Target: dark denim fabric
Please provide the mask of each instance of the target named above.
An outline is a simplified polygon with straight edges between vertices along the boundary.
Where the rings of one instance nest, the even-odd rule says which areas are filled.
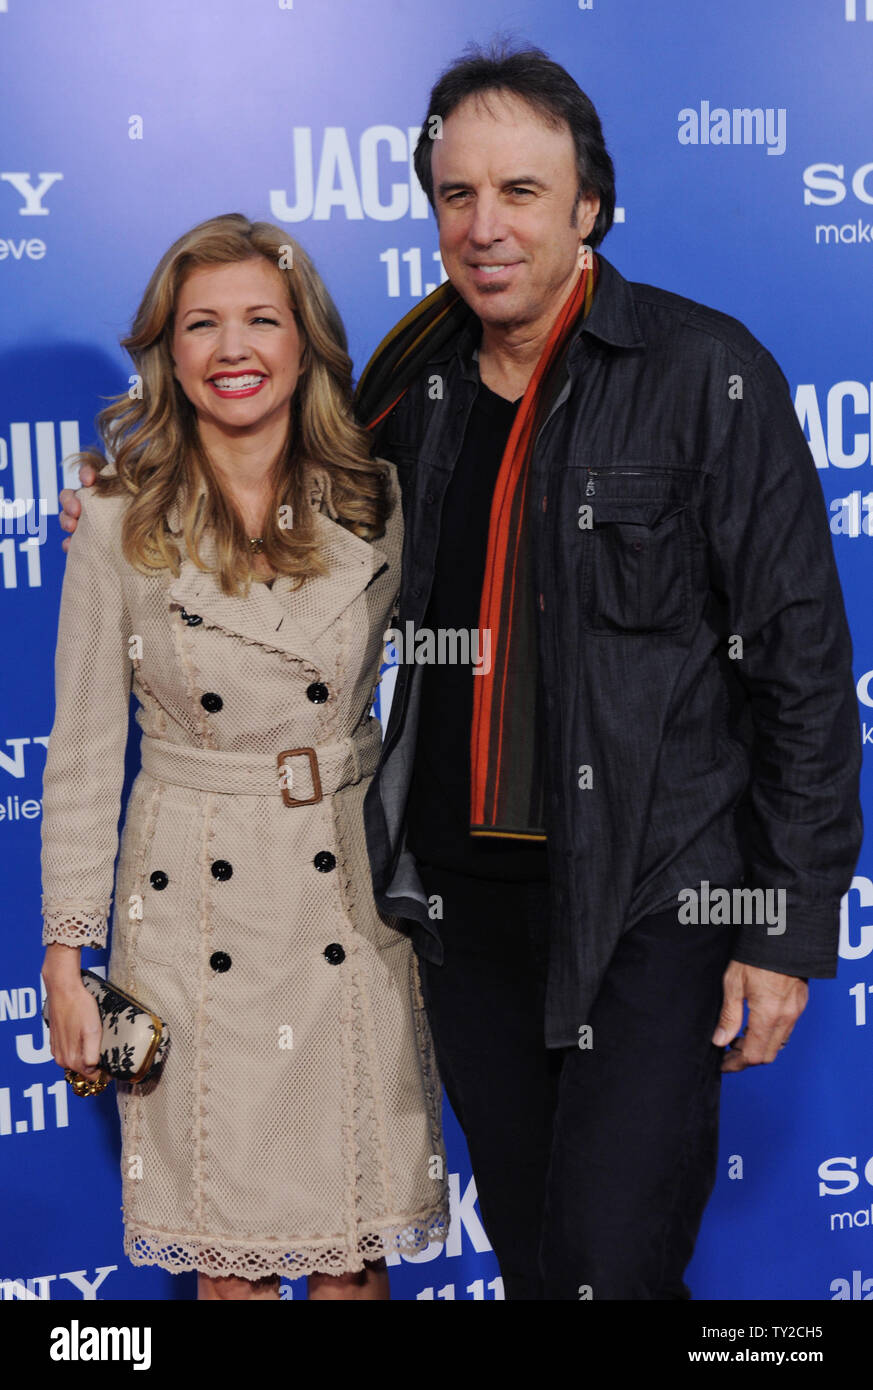
[[[591,1034],[570,1048],[545,1049],[542,1028],[547,949],[543,884],[515,884],[460,875],[418,861],[427,892],[442,898],[443,963],[422,962],[422,988],[442,1079],[469,1146],[483,1223],[498,1260],[507,1300],[579,1300],[584,1285],[596,1301],[686,1299],[691,1295],[683,1277],[716,1176],[722,1050],[711,1043],[722,1001],[722,978],[737,932],[733,926],[700,926],[692,932],[677,922],[677,906],[643,918],[621,936],[591,1009]]]
[[[550,1047],[574,1044],[622,932],[702,881],[786,890],[786,928],[775,934],[763,921],[744,924],[735,958],[800,977],[836,974],[840,897],[849,888],[863,833],[858,794],[861,748],[848,630],[821,487],[783,375],[772,357],[736,319],[656,288],[628,282],[603,258],[593,310],[570,344],[563,385],[535,443],[530,488],[531,536],[547,758],[550,936],[545,1038]],[[479,384],[472,334],[433,361],[379,430],[374,449],[399,467],[406,529],[398,623],[423,624],[440,536],[440,508]],[[423,956],[438,963],[442,947],[415,864],[404,843],[404,815],[414,757],[422,666],[400,666],[381,764],[364,803],[368,843],[379,908],[402,919]]]

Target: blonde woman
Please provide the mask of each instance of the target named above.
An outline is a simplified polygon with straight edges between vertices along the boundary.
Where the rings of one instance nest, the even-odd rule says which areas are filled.
[[[44,964],[53,1057],[61,1066],[94,1076],[100,1032],[97,1004],[80,982],[80,947],[106,944],[131,689],[139,702],[143,762],[129,795],[118,860],[108,978],[166,1019],[172,1043],[158,1079],[140,1084],[118,1083],[125,1250],[133,1262],[198,1273],[198,1298],[278,1298],[279,1276],[309,1275],[309,1298],[387,1299],[386,1250],[412,1254],[445,1237],[448,1221],[438,1083],[410,940],[374,905],[361,808],[381,748],[379,724],[370,714],[386,627],[399,586],[402,519],[393,467],[370,457],[368,436],[353,421],[346,337],[334,305],[306,254],[278,228],[233,214],[206,221],[179,239],[157,265],[124,345],[136,366],[134,385],[99,416],[100,438],[112,463],[78,493],[83,509],[64,578],[56,663],[57,703],[44,780],[43,864]]]

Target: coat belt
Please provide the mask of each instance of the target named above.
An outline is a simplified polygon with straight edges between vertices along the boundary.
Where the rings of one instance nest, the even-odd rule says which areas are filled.
[[[295,749],[277,749],[276,754],[256,754],[210,750],[178,745],[146,735],[141,740],[142,771],[157,781],[201,791],[254,796],[280,795],[287,806],[314,804],[344,787],[373,774],[378,764],[381,747],[381,726],[378,719],[373,718],[352,736],[330,743]]]

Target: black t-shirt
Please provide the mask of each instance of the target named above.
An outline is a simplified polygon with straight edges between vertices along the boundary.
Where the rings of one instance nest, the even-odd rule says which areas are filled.
[[[470,837],[470,747],[474,677],[471,664],[424,664],[421,706],[414,768],[407,811],[407,844],[418,859],[453,871],[477,877],[517,881],[546,880],[547,874],[546,843]],[[477,629],[493,493],[504,449],[520,402],[509,402],[480,383],[460,454],[444,500],[433,587],[423,626],[430,629]]]

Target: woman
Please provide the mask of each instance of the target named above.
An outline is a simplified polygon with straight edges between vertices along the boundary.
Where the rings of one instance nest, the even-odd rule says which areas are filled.
[[[206,221],[167,251],[150,280],[125,346],[137,367],[131,390],[100,414],[100,436],[114,464],[79,494],[83,506],[63,585],[56,665],[57,706],[45,771],[43,841],[44,969],[54,1058],[60,1065],[93,1076],[100,1034],[97,1006],[79,979],[81,945],[105,945],[131,686],[142,731],[142,766],[130,792],[117,869],[109,978],[167,1020],[172,1044],[158,1080],[118,1084],[126,1250],[133,1262],[198,1272],[198,1298],[278,1298],[279,1276],[309,1275],[309,1298],[388,1298],[385,1249],[411,1253],[445,1237],[448,1222],[438,1083],[410,940],[373,903],[361,807],[381,748],[379,722],[370,716],[385,630],[399,586],[402,522],[392,465],[369,457],[368,436],[352,421],[350,365],[341,321],[308,256],[278,228],[233,214]]]

